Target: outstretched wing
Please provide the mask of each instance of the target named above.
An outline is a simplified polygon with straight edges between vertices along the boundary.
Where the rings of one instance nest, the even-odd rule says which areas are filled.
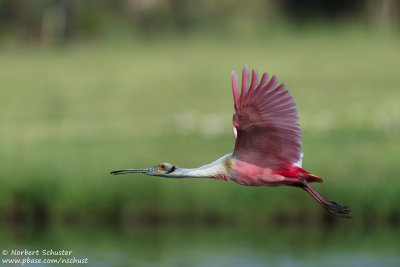
[[[298,121],[296,106],[293,99],[283,84],[277,86],[277,80],[274,75],[269,81],[268,76],[265,72],[259,84],[258,83],[258,73],[253,69],[251,83],[249,89],[249,69],[245,65],[242,75],[242,89],[240,94],[238,91],[238,81],[236,72],[232,72],[232,85],[234,100],[235,113],[233,116],[233,125],[236,130],[236,142],[233,156],[238,159],[260,166],[274,169],[286,164],[293,164],[301,162],[301,131]]]

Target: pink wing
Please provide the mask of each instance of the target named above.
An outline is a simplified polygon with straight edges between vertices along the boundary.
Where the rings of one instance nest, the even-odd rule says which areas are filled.
[[[277,80],[275,76],[268,80],[268,75],[264,73],[260,82],[258,85],[258,74],[254,69],[252,72],[252,81],[249,89],[249,70],[246,65],[243,70],[242,79],[242,91],[239,95],[238,88],[238,84],[236,72],[232,72],[232,85],[234,100],[234,105],[236,113],[233,116],[233,125],[237,132],[237,137],[233,156],[238,159],[263,167],[275,169],[285,164],[293,164],[297,162],[301,159],[301,131],[298,121],[296,106],[293,99],[283,84],[277,86]]]

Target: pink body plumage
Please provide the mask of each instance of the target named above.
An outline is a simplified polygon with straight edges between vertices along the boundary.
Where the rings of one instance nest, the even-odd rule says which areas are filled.
[[[240,160],[236,160],[232,170],[231,180],[237,183],[242,185],[253,186],[280,186],[284,185],[284,179],[285,177],[278,173],[274,173],[271,169],[262,167]]]

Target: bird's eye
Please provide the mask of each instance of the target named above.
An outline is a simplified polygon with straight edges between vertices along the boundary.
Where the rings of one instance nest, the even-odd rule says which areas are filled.
[[[165,165],[163,163],[162,165],[161,163],[160,168],[164,170],[165,169]]]

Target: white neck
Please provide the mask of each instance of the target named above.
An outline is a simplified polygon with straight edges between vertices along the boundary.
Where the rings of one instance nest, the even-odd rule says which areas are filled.
[[[228,178],[229,173],[225,162],[228,157],[231,157],[231,153],[224,156],[209,164],[201,166],[202,167],[192,169],[178,168],[172,173],[167,177],[176,178],[190,177],[197,178],[216,178],[225,179],[224,177]]]

